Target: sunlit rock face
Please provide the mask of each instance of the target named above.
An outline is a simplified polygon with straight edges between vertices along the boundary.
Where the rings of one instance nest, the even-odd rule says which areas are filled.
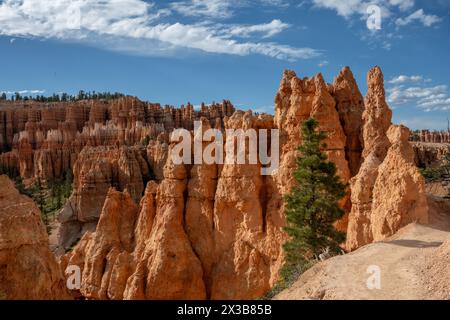
[[[69,266],[78,266],[82,272],[81,289],[72,292],[74,296],[92,299],[254,299],[262,296],[276,284],[284,260],[282,246],[286,240],[283,198],[294,185],[295,162],[302,139],[300,128],[302,123],[312,116],[319,121],[319,130],[328,132],[323,151],[336,166],[341,181],[350,185],[348,195],[340,204],[347,214],[335,224],[338,229],[347,232],[346,247],[350,250],[386,238],[408,223],[417,221],[426,224],[428,209],[424,191],[424,182],[414,165],[414,152],[409,142],[409,129],[391,124],[392,113],[386,102],[382,72],[377,66],[368,73],[368,91],[364,100],[349,68],[344,68],[330,85],[320,75],[301,79],[292,71],[285,71],[275,98],[275,116],[238,111],[227,101],[195,110],[190,104],[179,109],[144,103],[134,98],[127,97],[112,101],[99,101],[71,104],[64,108],[53,106],[43,109],[36,105],[27,106],[27,112],[6,110],[0,122],[1,146],[5,152],[0,157],[3,164],[16,167],[22,176],[31,179],[38,177],[45,179],[58,178],[68,169],[74,173],[73,194],[59,214],[58,254],[63,271]],[[272,175],[262,175],[263,164],[176,164],[171,151],[177,146],[169,137],[175,128],[185,128],[193,139],[194,120],[199,120],[203,130],[214,128],[222,132],[225,155],[235,141],[225,133],[227,129],[279,130],[279,165]],[[205,152],[212,140],[200,136],[200,149]],[[248,149],[244,153],[246,160],[251,156]],[[270,155],[274,152],[272,144],[268,144]]]
[[[204,116],[214,126],[222,126],[224,117],[232,115],[235,109],[231,102],[214,103],[208,106],[202,103],[201,110],[195,110],[191,104],[177,108],[144,102],[132,97],[124,97],[112,100],[86,100],[75,102],[64,102],[44,103],[32,101],[20,101],[16,102],[0,101],[0,164],[6,167],[16,169],[24,179],[36,178],[49,179],[63,178],[67,170],[72,170],[79,154],[84,147],[111,146],[130,146],[138,144],[144,139],[155,140],[161,132],[168,134],[175,128],[184,128],[192,130],[194,121]]]
[[[54,256],[50,251],[48,238],[45,226],[41,220],[41,214],[35,203],[29,198],[21,194],[16,190],[13,182],[3,175],[0,179],[0,298],[9,300],[38,299],[66,299],[70,297],[66,290],[64,277]]]
[[[425,192],[425,182],[414,162],[414,151],[409,141],[410,133],[406,127],[391,125],[391,119],[392,113],[385,100],[385,95],[382,71],[376,67],[368,73],[368,90],[365,101],[365,110],[363,116],[364,123],[363,128],[363,161],[360,171],[351,181],[352,195],[351,193],[352,208],[349,218],[346,246],[350,251],[374,241],[380,241],[390,236],[407,224],[413,222],[428,223],[428,209]]]

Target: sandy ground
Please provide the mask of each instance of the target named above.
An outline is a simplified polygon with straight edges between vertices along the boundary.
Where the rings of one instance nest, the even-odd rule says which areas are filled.
[[[361,248],[352,253],[332,258],[315,266],[303,274],[293,286],[277,295],[274,299],[368,299],[372,300],[389,299],[450,299],[450,286],[446,284],[450,281],[450,260],[448,260],[450,249],[444,253],[441,247],[450,237],[450,205],[443,202],[431,204],[430,225],[426,226],[415,224],[408,225],[386,241],[371,244]],[[379,288],[368,289],[367,283],[369,278],[373,281],[375,274],[373,270],[379,270]]]

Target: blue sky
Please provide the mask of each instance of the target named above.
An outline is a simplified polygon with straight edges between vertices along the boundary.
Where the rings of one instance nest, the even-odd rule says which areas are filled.
[[[51,94],[55,92],[75,93],[79,90],[117,91],[164,104],[180,105],[189,101],[194,104],[229,99],[239,108],[273,112],[274,98],[284,69],[294,69],[300,77],[309,76],[322,72],[329,83],[343,66],[350,65],[364,95],[366,90],[365,78],[368,70],[375,65],[380,65],[384,71],[389,103],[394,110],[394,121],[415,128],[445,129],[450,115],[450,0],[423,1],[415,0],[179,0],[169,1],[117,0],[0,0],[0,91]],[[368,18],[367,7],[375,3],[381,12],[381,30],[369,30],[366,23]]]

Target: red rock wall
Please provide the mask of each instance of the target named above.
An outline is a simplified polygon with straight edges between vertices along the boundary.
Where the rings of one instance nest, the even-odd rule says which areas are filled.
[[[22,300],[26,299],[37,300],[69,299],[69,294],[66,289],[64,278],[59,265],[49,248],[49,242],[45,226],[41,220],[41,214],[35,203],[29,198],[21,194],[16,190],[13,182],[4,175],[0,177],[0,298],[4,300]]]
[[[416,134],[412,135],[411,140],[416,142],[433,143],[450,143],[450,132],[448,131],[440,131],[442,132],[437,131],[421,130]]]
[[[208,106],[202,105],[201,111],[194,111],[193,106],[189,104],[178,109],[170,106],[161,107],[157,104],[146,103],[131,97],[125,97],[117,100],[107,101],[84,101],[73,103],[4,102],[0,106],[0,164],[7,166],[13,165],[24,179],[32,178],[53,179],[63,177],[66,171],[72,169],[78,155],[85,146],[135,145],[148,136],[152,139],[156,139],[159,134],[163,132],[169,133],[175,128],[181,128],[192,129],[194,121],[203,116],[207,118],[213,126],[222,126],[224,116],[231,116],[235,109],[229,101]]]

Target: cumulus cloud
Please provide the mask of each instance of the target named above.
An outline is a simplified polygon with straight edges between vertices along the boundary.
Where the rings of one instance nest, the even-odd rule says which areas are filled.
[[[4,0],[0,6],[0,35],[57,39],[100,45],[104,48],[146,55],[164,55],[179,50],[187,49],[219,54],[243,55],[258,54],[285,60],[307,59],[319,56],[320,52],[311,48],[298,48],[271,42],[252,41],[242,42],[235,38],[259,34],[264,38],[272,36],[286,29],[288,25],[276,20],[266,24],[237,26],[227,26],[211,23],[197,23],[189,24],[178,22],[167,23],[160,20],[172,13],[170,8],[158,8],[155,3],[138,0],[35,0]],[[182,4],[188,2],[197,6],[207,14],[213,15],[218,11],[228,14],[226,9],[221,11],[219,1],[212,0],[202,1],[191,0],[178,3],[178,10],[182,10]]]
[[[429,27],[435,24],[440,22],[442,19],[439,17],[435,15],[429,15],[424,13],[423,9],[419,9],[410,15],[404,18],[398,18],[396,21],[396,25],[399,26],[405,26],[412,23],[417,21],[423,24],[424,26]]]
[[[425,111],[443,111],[450,110],[450,95],[448,91],[448,87],[445,85],[427,86],[428,81],[421,76],[398,76],[389,81],[390,84],[394,84],[394,86],[387,89],[388,95],[388,102],[394,106],[400,106],[405,105],[417,107]],[[412,87],[410,83],[414,83]]]

